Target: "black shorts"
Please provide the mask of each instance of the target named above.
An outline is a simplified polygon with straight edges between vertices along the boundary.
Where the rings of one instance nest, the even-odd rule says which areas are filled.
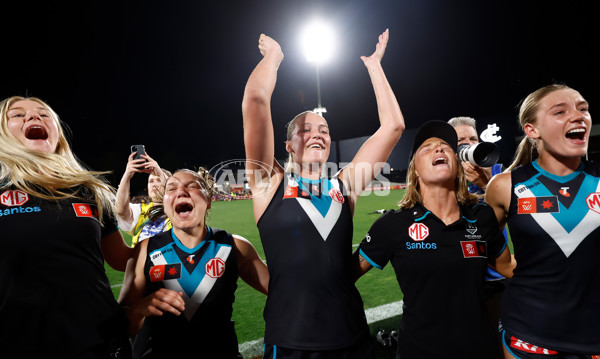
[[[504,328],[501,333],[502,344],[507,351],[517,359],[600,359],[600,353],[596,355],[592,354],[580,354],[558,351],[540,347],[517,338]]]
[[[324,350],[320,351],[306,350],[300,350],[285,348],[275,345],[265,344],[264,348],[263,359],[375,359],[373,346],[371,337],[349,347],[335,350]]]

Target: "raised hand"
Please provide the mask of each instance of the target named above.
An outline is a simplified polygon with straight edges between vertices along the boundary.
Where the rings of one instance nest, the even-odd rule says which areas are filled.
[[[361,59],[367,67],[374,63],[380,63],[382,59],[386,49],[389,38],[389,29],[386,29],[383,33],[379,35],[378,42],[375,50],[373,54],[368,57],[364,56],[361,56]]]
[[[259,38],[258,46],[261,54],[265,57],[269,54],[272,54],[279,57],[279,62],[283,61],[284,56],[280,46],[275,40],[265,34],[261,34]]]
[[[146,172],[146,159],[142,158],[138,159],[134,159],[134,157],[136,153],[134,152],[129,155],[127,164],[123,177],[126,177],[127,179],[131,179],[135,173],[139,173]]]
[[[156,161],[147,154],[143,154],[140,156],[146,160],[144,164],[144,168],[143,168],[142,172],[155,175],[156,176],[162,177],[164,176],[162,171],[160,167]]]

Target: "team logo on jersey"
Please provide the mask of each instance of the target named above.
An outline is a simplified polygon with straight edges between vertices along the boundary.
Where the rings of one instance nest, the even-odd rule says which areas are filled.
[[[29,200],[28,194],[26,192],[19,190],[7,190],[0,195],[0,201],[3,205],[11,207],[12,206],[21,206]]]
[[[150,268],[149,275],[151,282],[157,282],[165,280],[175,279],[179,279],[181,276],[181,263],[177,263],[173,264],[166,264],[154,266]]]
[[[472,235],[473,235],[477,232],[477,228],[475,224],[476,223],[467,222],[466,229],[466,231]]]
[[[561,187],[561,190],[560,188],[559,194],[560,194],[565,197],[569,197],[571,196],[569,192],[568,191],[569,187]]]
[[[421,241],[428,237],[429,233],[429,229],[425,224],[421,223],[414,223],[409,227],[408,231],[408,235],[415,241]]]
[[[559,353],[556,351],[540,347],[530,344],[512,336],[511,337],[511,341],[510,346],[515,349],[525,352],[534,354],[551,355],[556,355]]]
[[[222,259],[217,257],[211,259],[206,263],[205,268],[205,272],[209,277],[214,278],[218,278],[222,276],[225,271],[225,261]]]
[[[559,213],[558,199],[557,196],[544,196],[540,197],[530,197],[518,198],[518,214],[548,213]]]
[[[479,241],[475,240],[473,241],[461,241],[461,246],[464,258],[472,258],[487,257],[486,248],[486,241]]]
[[[589,209],[595,212],[600,213],[600,192],[596,192],[591,194],[586,198],[586,203]]]
[[[331,188],[328,193],[329,195],[332,199],[333,200],[339,203],[344,203],[344,199],[342,194],[340,190],[336,188]]]
[[[93,212],[90,204],[82,203],[72,203],[74,210],[77,217],[87,217],[91,218],[95,217]]]

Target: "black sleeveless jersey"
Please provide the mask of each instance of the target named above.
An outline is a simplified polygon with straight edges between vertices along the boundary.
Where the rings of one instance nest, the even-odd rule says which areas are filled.
[[[104,267],[104,260],[100,247],[101,239],[117,231],[116,224],[108,212],[103,215],[104,225],[98,221],[98,212],[90,192],[88,200],[68,199],[55,201],[38,198],[11,186],[0,193],[0,308],[0,358],[56,357],[70,357],[95,347],[104,341],[103,337],[120,330],[108,323],[119,313],[119,307],[114,298]],[[88,192],[85,188],[79,187],[79,191]],[[121,329],[124,334],[125,324]]]
[[[186,248],[174,234],[173,230],[161,233],[149,239],[145,270],[147,295],[161,288],[182,292],[186,310],[179,316],[167,313],[162,316],[152,316],[147,318],[152,334],[153,356],[159,358],[195,355],[204,358],[237,358],[238,345],[233,323],[231,319],[235,291],[237,287],[238,270],[233,236],[225,231],[208,227],[209,235],[195,248]]]
[[[306,350],[326,350],[346,347],[369,334],[361,297],[354,284],[352,257],[353,224],[347,196],[343,194],[344,188],[337,178],[314,181],[297,179],[287,173],[258,223],[258,227],[270,273],[269,292],[264,314],[266,324],[265,343],[293,349]]]
[[[513,189],[507,222],[513,243],[517,267],[504,295],[501,319],[504,326],[520,339],[550,349],[578,353],[600,353],[600,166],[594,163],[584,162],[578,170],[567,176],[557,176],[546,172],[536,162],[517,168],[510,173]]]

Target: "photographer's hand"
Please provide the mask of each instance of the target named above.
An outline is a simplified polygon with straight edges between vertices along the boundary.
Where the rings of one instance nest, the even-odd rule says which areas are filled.
[[[467,180],[472,183],[476,185],[485,191],[490,180],[492,178],[491,167],[485,168],[474,165],[469,162],[462,162],[462,166],[464,170]]]

